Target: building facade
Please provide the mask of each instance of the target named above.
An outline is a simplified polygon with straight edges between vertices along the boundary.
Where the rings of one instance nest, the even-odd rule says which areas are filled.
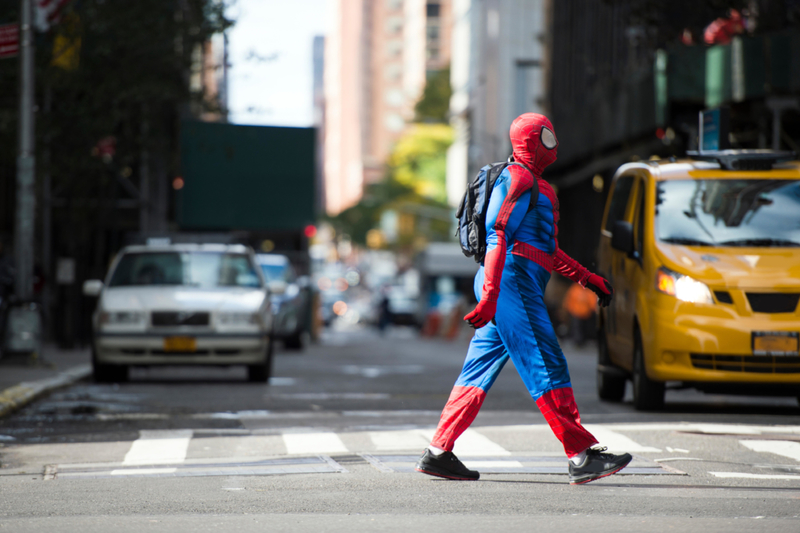
[[[335,0],[335,21],[325,45],[325,156],[324,175],[327,213],[334,215],[358,202],[362,195],[364,185],[377,182],[384,177],[386,160],[394,145],[414,118],[414,107],[423,92],[428,74],[449,66],[450,52],[451,0]]]

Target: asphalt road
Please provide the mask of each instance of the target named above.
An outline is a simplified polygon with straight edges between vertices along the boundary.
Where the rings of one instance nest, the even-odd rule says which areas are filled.
[[[104,386],[85,381],[57,392],[0,421],[0,531],[218,531],[400,531],[571,530],[604,531],[800,531],[800,410],[795,399],[710,396],[687,390],[669,390],[664,413],[639,413],[632,408],[629,397],[617,405],[596,400],[593,348],[564,345],[583,422],[609,449],[632,451],[636,460],[620,474],[578,487],[568,485],[564,455],[510,362],[490,393],[474,425],[456,444],[456,454],[483,473],[479,482],[449,482],[413,472],[413,464],[431,434],[461,364],[467,341],[418,339],[410,330],[396,329],[384,337],[365,330],[327,331],[321,343],[299,353],[279,351],[270,385],[246,383],[244,368],[180,368],[134,369],[130,383]]]

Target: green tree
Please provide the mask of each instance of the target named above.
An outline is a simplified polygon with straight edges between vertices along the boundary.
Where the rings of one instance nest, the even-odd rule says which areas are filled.
[[[415,107],[415,122],[433,122],[446,123],[448,119],[449,106],[452,93],[450,82],[450,68],[449,66],[441,70],[434,72],[428,79],[421,97]]]

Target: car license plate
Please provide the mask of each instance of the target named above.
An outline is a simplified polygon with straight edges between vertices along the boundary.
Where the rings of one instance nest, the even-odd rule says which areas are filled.
[[[196,338],[190,337],[166,337],[164,340],[164,351],[169,352],[195,352],[197,348]]]
[[[753,332],[752,341],[753,355],[758,356],[800,356],[798,332]]]

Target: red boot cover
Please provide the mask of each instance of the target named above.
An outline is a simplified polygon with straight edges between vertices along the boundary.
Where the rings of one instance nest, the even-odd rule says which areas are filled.
[[[478,413],[486,397],[486,392],[476,386],[455,386],[442,413],[438,427],[430,445],[452,452],[456,439],[471,425]]]
[[[537,405],[547,421],[557,438],[561,441],[567,456],[571,457],[598,443],[595,437],[581,425],[580,417],[571,386],[548,391],[536,400]]]

